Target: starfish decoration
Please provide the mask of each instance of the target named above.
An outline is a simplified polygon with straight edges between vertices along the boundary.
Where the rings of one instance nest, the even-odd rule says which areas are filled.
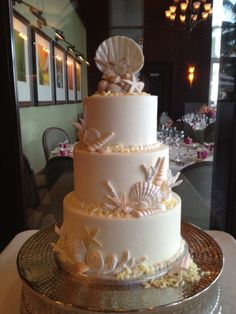
[[[118,204],[117,202],[117,207],[114,212],[114,213],[118,213],[123,212],[124,214],[128,214],[132,212],[132,208],[131,208],[129,203],[126,198],[125,193],[123,192],[120,199],[119,200]]]
[[[107,61],[104,61],[100,59],[96,58],[94,59],[97,64],[99,64],[102,69],[103,75],[104,77],[112,75],[123,75],[128,74],[126,73],[132,74],[132,72],[130,66],[127,61],[126,58],[122,58],[121,60],[110,60],[112,59],[108,57]]]
[[[87,248],[90,248],[91,245],[97,245],[101,247],[103,246],[96,238],[97,234],[98,236],[99,230],[100,229],[89,230],[87,226],[84,226],[85,232],[86,230],[86,235],[84,240],[83,240]]]
[[[110,200],[110,203],[105,203],[106,208],[107,208],[112,211],[113,214],[121,213],[128,214],[132,213],[134,204],[131,202],[127,201],[127,199],[125,193],[123,192],[120,198],[114,189],[112,185],[108,180],[106,183],[106,184],[109,190],[110,194],[105,196]]]
[[[110,61],[110,64],[113,65],[113,69],[116,74],[121,75],[125,75],[130,70],[126,58],[124,58],[120,60],[116,60]]]
[[[183,180],[178,180],[179,176],[180,176],[180,172],[176,172],[178,173],[174,176],[173,177],[172,173],[170,169],[168,172],[167,182],[170,188],[176,187],[177,186],[181,184]]]
[[[134,75],[136,74],[132,74],[132,80],[130,80],[124,79],[123,81],[127,83],[131,86],[129,92],[134,93],[132,92],[136,92],[141,93],[143,89],[144,85],[144,83],[139,81],[138,80],[136,76]]]
[[[102,69],[100,70],[105,74],[107,72],[113,71],[111,64],[109,60],[105,61],[104,61],[100,59],[96,58],[94,59],[96,63],[100,65]]]

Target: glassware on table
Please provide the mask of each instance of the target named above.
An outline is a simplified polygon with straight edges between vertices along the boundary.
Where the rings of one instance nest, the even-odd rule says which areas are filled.
[[[177,151],[175,157],[175,161],[177,162],[181,162],[184,156],[181,152],[181,148],[184,140],[184,131],[180,131],[176,130],[175,134],[174,143],[177,149]]]

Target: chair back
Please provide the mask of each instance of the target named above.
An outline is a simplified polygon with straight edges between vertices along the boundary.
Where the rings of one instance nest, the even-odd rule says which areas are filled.
[[[51,151],[57,147],[58,147],[61,142],[68,141],[69,143],[69,137],[66,131],[60,128],[56,127],[48,127],[43,133],[42,140],[45,157],[46,161],[48,161],[50,154]]]
[[[188,122],[182,121],[177,121],[172,124],[173,129],[175,126],[176,130],[180,131],[184,131],[184,137],[187,138],[185,137],[189,137],[193,139],[194,139],[194,131],[190,124],[186,123]]]
[[[210,124],[205,128],[204,133],[204,142],[210,143],[211,142],[215,142],[216,134],[216,124],[215,122]]]
[[[59,178],[59,177],[65,173],[70,173],[73,177],[73,158],[67,156],[63,157],[59,156],[55,156],[47,161],[46,165],[44,169],[45,176],[48,189],[50,190],[55,183]]]
[[[213,162],[211,161],[202,161],[186,167],[181,170],[179,179],[182,179],[183,181],[180,185],[172,189],[181,197],[182,203],[182,219],[194,224],[201,228],[205,229],[209,229],[210,225],[210,219],[211,197],[212,178]]]
[[[40,204],[40,200],[38,188],[36,183],[35,174],[33,170],[27,157],[23,154],[23,207],[24,209],[31,208],[37,208]]]
[[[165,127],[169,127],[171,126],[173,122],[171,118],[170,117],[167,112],[162,112],[160,116],[159,121],[160,127],[165,126]]]

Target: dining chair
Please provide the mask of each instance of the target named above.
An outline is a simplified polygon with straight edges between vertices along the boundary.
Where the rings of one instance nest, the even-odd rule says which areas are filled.
[[[181,197],[182,203],[182,219],[186,221],[194,224],[201,228],[206,229],[210,229],[210,219],[211,197],[212,177],[213,161],[203,161],[187,166],[180,171],[179,179],[183,180],[181,184],[173,188],[173,191],[177,193]]]
[[[162,112],[159,118],[159,123],[162,128],[162,126],[169,127],[173,124],[173,121],[170,117],[167,112]]]
[[[45,129],[43,133],[42,139],[43,147],[44,152],[46,161],[48,161],[49,160],[50,152],[57,147],[58,147],[61,142],[69,141],[69,137],[66,131],[58,127],[50,127],[46,129]]]
[[[216,124],[215,122],[210,124],[205,128],[204,133],[204,142],[210,143],[211,142],[215,142],[216,134]]]
[[[176,121],[172,124],[172,128],[176,128],[176,130],[180,131],[184,131],[184,135],[185,139],[186,137],[190,137],[190,138],[194,139],[194,131],[190,124],[186,123],[188,122],[182,121]]]

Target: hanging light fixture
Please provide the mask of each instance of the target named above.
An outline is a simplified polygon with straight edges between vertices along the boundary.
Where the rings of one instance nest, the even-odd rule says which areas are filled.
[[[75,51],[75,46],[70,44],[67,46],[67,50],[71,53],[74,53]]]
[[[65,37],[63,31],[53,28],[55,30],[54,35],[55,33],[55,40],[57,41],[62,40],[60,41],[65,41]]]
[[[34,15],[37,19],[37,25],[40,29],[44,27],[50,28],[54,30],[55,40],[56,42],[61,41],[67,44],[67,50],[72,54],[76,54],[76,57],[81,61],[79,62],[83,62],[87,65],[89,65],[89,63],[84,55],[77,50],[75,46],[68,41],[66,39],[63,31],[49,24],[43,15],[43,11],[22,0],[12,0],[13,5],[16,5],[16,3],[25,5],[28,9],[30,13]]]
[[[165,11],[165,15],[167,20],[172,24],[176,23],[174,22],[178,22],[181,24],[185,25],[190,32],[192,31],[195,26],[201,22],[206,21],[208,18],[212,13],[212,4],[206,0],[195,0],[197,1],[191,0],[173,0],[173,4],[169,6],[169,9]]]

